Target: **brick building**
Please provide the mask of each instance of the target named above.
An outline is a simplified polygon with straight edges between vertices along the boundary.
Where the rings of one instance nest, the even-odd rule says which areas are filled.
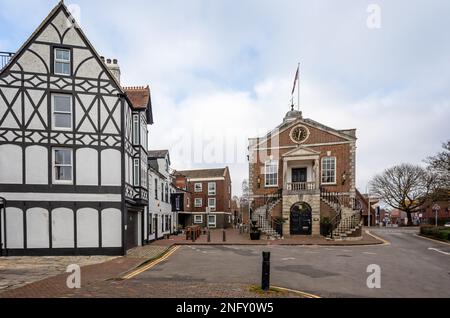
[[[356,129],[338,130],[328,127],[310,119],[305,119],[300,111],[290,110],[280,125],[263,137],[249,139],[249,184],[252,203],[252,220],[257,222],[262,231],[275,236],[304,235],[317,236],[321,234],[321,223],[330,224],[333,231],[322,231],[324,235],[332,234],[343,237],[360,233],[361,205],[357,199],[355,183],[356,165]]]
[[[177,171],[174,175],[174,184],[177,190],[173,197],[174,202],[178,202],[179,209],[175,208],[178,213],[179,223],[180,227],[184,228],[191,225],[200,225],[204,227],[217,228],[226,228],[232,225],[232,190],[230,173],[228,167],[219,169],[192,170],[186,171]],[[207,215],[207,207],[211,209]]]

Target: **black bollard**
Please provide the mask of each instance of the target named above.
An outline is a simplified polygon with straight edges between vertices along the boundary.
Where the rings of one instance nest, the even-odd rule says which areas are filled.
[[[227,231],[223,230],[223,242],[226,242],[226,232]]]
[[[270,288],[270,257],[271,253],[269,252],[263,252],[263,256],[262,273],[262,285],[261,287],[263,291],[268,292]]]
[[[210,243],[211,241],[211,233],[208,229],[207,238],[207,242]]]

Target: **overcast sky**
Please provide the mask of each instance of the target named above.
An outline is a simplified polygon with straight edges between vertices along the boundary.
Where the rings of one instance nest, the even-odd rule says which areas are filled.
[[[118,59],[122,70],[122,82],[126,85],[151,85],[155,123],[150,129],[150,148],[155,149],[170,149],[173,168],[178,169],[230,166],[235,194],[239,194],[241,181],[248,176],[247,151],[247,138],[257,136],[278,125],[289,109],[292,84],[297,62],[301,63],[301,106],[304,116],[338,129],[357,128],[358,141],[357,164],[357,185],[363,192],[371,176],[390,166],[404,162],[421,163],[424,158],[439,151],[443,142],[450,138],[450,1],[411,0],[367,1],[356,0],[326,1],[235,0],[87,1],[65,2],[79,6],[81,26],[99,53],[107,57]],[[16,51],[58,1],[32,0],[0,0],[0,51]],[[378,4],[381,11],[381,28],[368,28],[369,4]]]

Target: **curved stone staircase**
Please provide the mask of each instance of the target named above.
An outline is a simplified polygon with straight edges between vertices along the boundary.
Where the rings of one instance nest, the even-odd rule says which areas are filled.
[[[357,213],[351,208],[344,206],[340,201],[339,196],[331,193],[322,192],[321,197],[321,201],[326,204],[335,212],[335,216],[331,222],[332,226],[332,229],[330,233],[327,237],[327,239],[332,240],[347,240],[360,238],[362,236],[361,232],[363,224],[359,210]]]
[[[252,215],[252,221],[257,222],[257,225],[261,232],[266,235],[273,239],[278,239],[276,240],[282,239],[281,235],[275,231],[272,227],[271,222],[267,219],[267,215],[271,215],[274,207],[281,203],[281,198],[276,200],[268,202],[267,204],[260,207],[255,210]]]

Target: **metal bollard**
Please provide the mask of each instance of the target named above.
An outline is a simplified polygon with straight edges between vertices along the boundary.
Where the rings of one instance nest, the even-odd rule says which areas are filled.
[[[226,242],[226,232],[227,231],[223,230],[223,242]]]
[[[263,252],[262,274],[262,283],[261,287],[263,291],[268,292],[270,289],[270,257],[271,253],[269,252]]]

